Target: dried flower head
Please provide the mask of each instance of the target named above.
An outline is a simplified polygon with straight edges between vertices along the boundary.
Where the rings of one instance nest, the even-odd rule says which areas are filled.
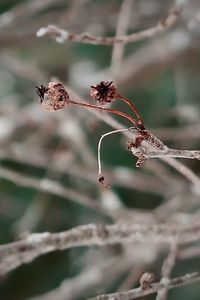
[[[62,84],[57,82],[49,82],[48,86],[41,85],[40,87],[36,87],[38,96],[39,96],[41,105],[47,110],[51,111],[55,111],[61,109],[67,105],[70,101],[69,96],[67,92]]]
[[[100,83],[93,86],[91,86],[90,93],[91,98],[99,102],[99,104],[104,105],[104,104],[112,102],[117,96],[117,90],[115,86],[112,81],[101,81]]]

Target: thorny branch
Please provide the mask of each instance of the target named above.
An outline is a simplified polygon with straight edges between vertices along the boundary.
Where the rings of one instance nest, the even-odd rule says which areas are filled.
[[[69,40],[75,42],[87,43],[95,45],[112,45],[116,43],[121,43],[125,44],[142,40],[146,38],[150,38],[170,28],[176,23],[180,16],[183,7],[178,5],[171,9],[167,17],[154,26],[145,30],[128,35],[112,37],[99,37],[90,35],[86,33],[78,34],[71,33],[54,25],[49,25],[45,27],[40,28],[37,32],[37,37],[42,37],[47,35],[55,39],[57,42],[62,43]]]

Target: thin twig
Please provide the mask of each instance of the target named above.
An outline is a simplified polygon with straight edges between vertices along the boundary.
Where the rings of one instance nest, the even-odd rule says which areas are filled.
[[[130,300],[145,296],[151,294],[158,292],[161,289],[165,288],[169,289],[177,287],[188,284],[193,283],[200,280],[200,272],[195,272],[193,273],[187,274],[182,276],[171,279],[167,282],[163,283],[153,283],[150,288],[145,290],[140,287],[135,289],[123,292],[102,295],[89,299],[90,300]]]
[[[164,283],[169,281],[170,274],[175,263],[177,254],[177,243],[175,240],[171,245],[168,256],[166,258],[164,261],[162,268],[161,274],[162,276],[160,283]],[[165,289],[160,289],[157,294],[156,299],[157,300],[166,300],[167,294],[167,288],[163,288]]]
[[[37,32],[37,37],[42,37],[46,35],[55,38],[56,42],[62,43],[69,40],[75,42],[87,43],[95,45],[112,45],[116,43],[121,43],[125,44],[138,41],[147,38],[151,38],[156,35],[168,29],[174,25],[178,20],[182,10],[182,6],[177,6],[171,9],[167,17],[154,26],[145,30],[135,33],[128,35],[113,37],[99,37],[90,35],[86,33],[78,34],[71,33],[54,25],[49,25],[46,27],[40,28]]]
[[[141,131],[136,128],[132,128],[136,133],[138,130],[138,135],[142,137],[145,142],[146,140],[151,147],[152,145],[153,150],[146,147],[141,146],[141,142],[139,146],[135,146],[135,141],[130,141],[130,149],[133,155],[139,158],[138,159],[136,166],[140,167],[147,159],[152,158],[160,158],[166,162],[174,168],[194,184],[198,189],[200,186],[200,178],[193,173],[192,170],[180,162],[172,158],[173,157],[179,158],[200,159],[200,151],[196,150],[178,150],[169,148],[161,141],[148,130],[141,130]]]
[[[155,158],[163,158],[161,157],[170,158],[183,158],[192,159],[196,159],[200,160],[200,151],[198,150],[181,150],[168,148],[163,150],[148,150],[142,147],[139,148],[131,151],[133,154],[137,155],[137,150],[142,154],[144,155],[146,159]]]
[[[137,126],[136,120],[134,118],[127,114],[119,110],[114,109],[101,106],[99,106],[87,103],[83,101],[84,102],[82,102],[75,100],[70,99],[69,103],[73,105],[76,105],[88,108],[91,109],[89,108],[100,110],[117,115],[122,117],[130,121],[133,125]]]
[[[127,29],[129,21],[131,15],[131,11],[134,0],[123,0],[121,6],[118,19],[116,30],[116,37],[119,36],[126,34]],[[120,68],[121,60],[123,55],[124,49],[124,44],[114,44],[112,51],[111,60],[111,73],[113,78],[116,78],[118,75]]]

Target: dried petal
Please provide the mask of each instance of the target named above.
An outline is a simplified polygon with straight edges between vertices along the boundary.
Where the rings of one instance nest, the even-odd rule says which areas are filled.
[[[115,86],[112,81],[101,81],[100,83],[93,86],[91,86],[90,94],[91,98],[99,102],[99,104],[104,105],[104,104],[112,102],[117,96],[117,90]]]

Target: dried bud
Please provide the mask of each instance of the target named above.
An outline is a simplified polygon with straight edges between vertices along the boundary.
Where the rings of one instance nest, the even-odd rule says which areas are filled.
[[[115,86],[112,81],[102,81],[98,84],[93,86],[91,86],[90,94],[91,98],[97,101],[102,105],[112,102],[117,96],[117,90]]]
[[[141,288],[144,290],[151,288],[151,284],[155,279],[155,278],[154,274],[150,272],[145,272],[147,273],[144,273],[141,277],[139,281],[140,283]]]
[[[62,84],[57,82],[49,82],[48,86],[46,87],[43,85],[39,86],[41,87],[36,87],[38,96],[39,96],[41,105],[47,110],[51,111],[55,111],[61,109],[67,105],[70,101],[69,96],[67,92]]]
[[[98,179],[99,183],[104,184],[104,180],[105,180],[104,176],[100,176]]]

